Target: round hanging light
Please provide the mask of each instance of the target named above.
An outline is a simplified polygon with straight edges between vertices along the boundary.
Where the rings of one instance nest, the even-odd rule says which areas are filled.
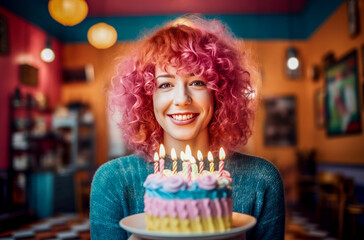
[[[46,62],[51,62],[55,59],[55,55],[52,49],[50,48],[44,48],[41,52],[41,59]]]
[[[48,4],[48,7],[50,14],[54,20],[66,26],[72,26],[77,24],[84,20],[86,18],[88,11],[88,6],[85,0],[50,0]]]
[[[292,46],[287,49],[286,58],[286,73],[288,77],[293,78],[299,78],[301,75],[301,62],[299,57],[298,50]]]
[[[91,27],[88,31],[87,37],[90,44],[96,48],[101,49],[105,49],[110,47],[115,44],[115,43],[117,39],[117,34],[116,30],[112,26],[102,22],[96,24]]]

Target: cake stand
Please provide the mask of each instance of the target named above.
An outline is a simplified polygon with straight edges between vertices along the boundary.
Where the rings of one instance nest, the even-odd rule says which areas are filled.
[[[229,230],[223,232],[207,233],[171,233],[152,231],[147,231],[145,224],[145,213],[136,214],[123,218],[119,223],[121,227],[133,235],[128,239],[132,240],[151,239],[196,239],[200,240],[227,239],[245,239],[245,235],[247,231],[253,227],[256,223],[256,219],[252,216],[246,214],[238,213],[234,212],[232,217],[233,219],[233,227]]]

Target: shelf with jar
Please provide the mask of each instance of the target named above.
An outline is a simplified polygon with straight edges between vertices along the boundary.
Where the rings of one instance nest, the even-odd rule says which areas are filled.
[[[44,102],[39,101],[39,94],[33,95],[28,93],[23,95],[18,87],[14,93],[9,96],[8,110],[9,112],[8,152],[7,191],[5,199],[6,209],[10,210],[29,209],[29,201],[31,189],[31,174],[36,172],[47,171],[52,171],[56,168],[57,146],[63,144],[51,130],[51,124],[52,110],[48,108]],[[44,99],[44,94],[41,98]]]

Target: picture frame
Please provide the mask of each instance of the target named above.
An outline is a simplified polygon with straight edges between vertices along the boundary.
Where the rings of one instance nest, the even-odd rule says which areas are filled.
[[[361,132],[361,116],[359,100],[359,92],[358,85],[359,81],[358,76],[358,55],[356,50],[353,50],[333,64],[325,69],[325,90],[326,96],[325,100],[326,116],[326,128],[328,136],[335,136],[359,133]]]
[[[270,147],[277,147],[294,146],[297,144],[296,121],[296,100],[295,96],[281,96],[277,97],[264,98],[265,113],[264,134],[264,142],[265,146]]]
[[[323,129],[325,126],[325,90],[324,88],[320,88],[316,90],[314,96],[314,102],[315,120],[315,124],[318,129]]]
[[[24,85],[32,87],[37,87],[38,85],[38,68],[37,68],[34,66],[27,64],[21,64],[19,67],[19,72],[20,82]]]
[[[74,67],[67,67],[62,69],[63,76],[62,78],[64,83],[75,83],[88,82],[92,82],[94,79],[94,70],[93,65],[89,64],[88,64],[84,66]]]
[[[361,46],[361,55],[362,69],[362,75],[364,78],[364,42]],[[364,91],[363,94],[364,96]]]
[[[360,20],[359,11],[358,0],[346,0],[347,5],[348,21],[349,33],[351,37],[354,37],[358,35],[360,31]]]
[[[2,15],[0,15],[0,55],[5,55],[9,54],[9,49],[10,51],[9,44],[8,27],[8,23],[6,17]]]

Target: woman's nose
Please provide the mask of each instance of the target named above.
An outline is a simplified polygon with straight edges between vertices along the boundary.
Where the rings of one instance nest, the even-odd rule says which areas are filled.
[[[191,98],[187,88],[187,86],[176,86],[175,89],[174,104],[178,106],[182,106],[190,104],[192,102],[192,98]]]

